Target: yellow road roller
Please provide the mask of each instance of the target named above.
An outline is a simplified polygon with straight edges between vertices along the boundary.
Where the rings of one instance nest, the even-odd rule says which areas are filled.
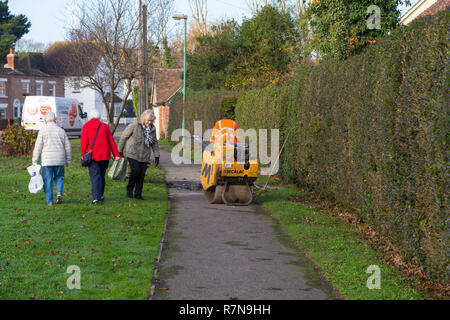
[[[212,143],[203,150],[203,158],[201,172],[201,182],[204,192],[206,200],[212,204],[221,204],[246,206],[252,202],[253,196],[251,186],[257,178],[258,170],[258,163],[256,159],[251,156],[248,145],[239,143],[232,144],[224,143]]]

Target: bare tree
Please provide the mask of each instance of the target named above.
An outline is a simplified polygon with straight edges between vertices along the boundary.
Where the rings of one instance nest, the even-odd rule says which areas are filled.
[[[162,43],[163,39],[168,37],[167,25],[171,18],[172,14],[174,10],[174,0],[154,0],[148,1],[152,6],[151,8],[152,12],[149,12],[148,23],[148,34],[149,42],[148,46],[147,51],[149,58],[149,64],[148,69],[150,74],[153,74],[152,70],[153,61],[157,60],[156,56],[159,52],[160,56],[159,59],[162,60],[163,56],[163,50],[157,49],[162,47]]]
[[[91,88],[99,93],[105,106],[108,123],[113,133],[116,129],[128,99],[135,83],[135,79],[139,78],[143,66],[139,62],[139,49],[141,45],[138,38],[139,30],[139,9],[135,0],[77,0],[73,14],[76,17],[69,33],[69,40],[81,44],[89,43],[89,48],[95,47],[90,54],[84,50],[74,50],[72,64],[80,66],[87,64],[97,65],[90,73],[80,75],[74,79],[80,83],[81,87]],[[156,47],[161,40],[163,31],[167,22],[173,0],[145,0],[141,3],[148,5],[148,16],[149,26],[148,31],[149,45],[147,49],[148,61],[142,62],[148,64],[152,59]],[[115,119],[115,113],[114,92],[123,90],[122,101]]]
[[[23,38],[18,40],[15,44],[15,49],[18,53],[20,51],[27,52],[31,52],[35,53],[39,52],[43,52],[49,47],[50,47],[51,43],[47,43],[47,44],[29,39],[23,39]]]
[[[207,16],[208,12],[207,7],[207,0],[189,0],[190,8],[191,8],[192,16],[195,22],[195,25],[196,29],[200,30],[202,34],[202,35],[206,35],[208,33],[207,22]]]

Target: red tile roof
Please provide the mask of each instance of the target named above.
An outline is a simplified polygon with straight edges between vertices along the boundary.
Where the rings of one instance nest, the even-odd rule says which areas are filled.
[[[435,3],[428,8],[422,13],[418,16],[420,17],[437,14],[440,11],[445,10],[450,7],[450,0],[437,0]]]
[[[182,76],[183,72],[183,68],[165,69],[167,68],[155,68],[152,76],[153,84],[153,104],[164,102],[168,100],[178,91],[183,87],[183,81]]]

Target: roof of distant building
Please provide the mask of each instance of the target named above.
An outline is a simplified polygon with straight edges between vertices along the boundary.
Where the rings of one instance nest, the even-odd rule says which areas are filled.
[[[91,75],[96,71],[101,59],[101,57],[93,42],[79,42],[69,41],[67,42],[56,42],[44,52],[46,70],[49,74],[67,76],[80,76]]]
[[[401,16],[400,21],[402,24],[407,25],[417,18],[436,14],[440,11],[448,9],[450,6],[450,0],[418,0]]]
[[[50,75],[39,70],[35,69],[16,69],[4,68],[0,67],[0,74],[6,75],[10,75],[29,76],[48,77],[50,77]]]
[[[166,102],[178,92],[183,86],[183,80],[182,78],[183,68],[175,68],[171,69],[161,68],[155,68],[154,70],[152,79],[154,84],[153,88],[154,92],[154,96],[156,94],[157,101],[152,102],[155,104],[158,103]]]

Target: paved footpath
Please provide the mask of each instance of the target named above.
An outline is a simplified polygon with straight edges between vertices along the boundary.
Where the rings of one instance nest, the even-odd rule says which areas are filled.
[[[161,166],[165,172],[171,208],[159,266],[152,299],[187,300],[226,300],[230,299],[269,300],[333,299],[334,295],[327,285],[320,280],[312,265],[293,248],[290,242],[283,234],[274,220],[256,204],[245,207],[207,204],[202,191],[196,188],[200,183],[200,165],[174,165],[168,152],[161,150]],[[182,184],[195,187],[186,189]]]

